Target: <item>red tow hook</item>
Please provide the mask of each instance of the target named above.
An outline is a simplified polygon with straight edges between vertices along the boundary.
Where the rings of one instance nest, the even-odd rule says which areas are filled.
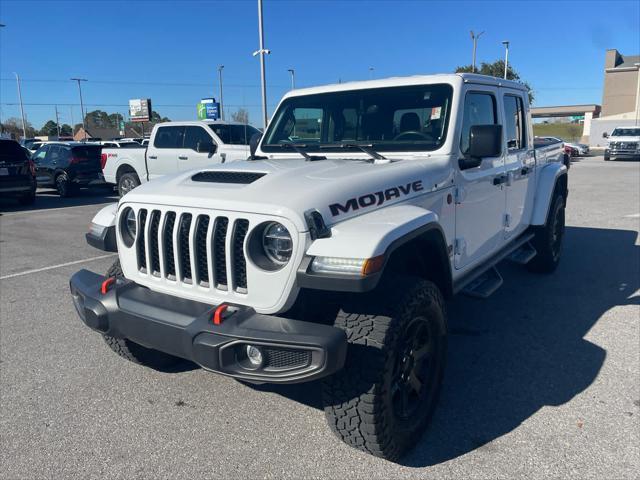
[[[216,309],[213,316],[213,324],[218,325],[222,324],[223,318],[223,314],[225,313],[229,306],[226,304],[220,304]]]
[[[114,277],[109,277],[102,282],[100,290],[102,295],[105,295],[109,290],[112,285],[116,283],[116,278]]]

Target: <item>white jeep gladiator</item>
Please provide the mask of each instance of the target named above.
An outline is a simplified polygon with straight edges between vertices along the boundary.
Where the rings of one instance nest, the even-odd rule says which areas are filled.
[[[248,159],[249,153],[249,141],[252,136],[259,132],[256,128],[246,124],[211,120],[203,121],[165,122],[154,126],[147,148],[121,149],[119,144],[109,148],[103,148],[101,158],[103,172],[106,182],[116,185],[121,196],[143,183],[168,174],[204,167],[214,164]]]
[[[568,188],[562,146],[546,147],[542,156],[534,148],[527,92],[520,83],[474,74],[452,74],[388,79],[295,90],[284,96],[263,136],[252,141],[252,159],[166,176],[135,189],[96,216],[86,239],[106,251],[118,251],[119,259],[105,275],[80,270],[70,279],[71,296],[83,323],[102,334],[110,348],[128,360],[161,370],[186,359],[206,369],[251,383],[294,383],[322,379],[324,409],[331,428],[346,444],[394,461],[415,444],[433,415],[444,373],[447,345],[446,301],[461,293],[487,298],[502,283],[497,264],[507,258],[537,272],[552,273],[560,260]]]

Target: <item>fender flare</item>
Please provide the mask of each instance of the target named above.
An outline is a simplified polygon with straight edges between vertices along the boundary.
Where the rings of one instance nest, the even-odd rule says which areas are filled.
[[[363,292],[371,290],[377,286],[394,252],[404,245],[424,235],[434,235],[441,250],[438,254],[441,259],[446,278],[444,292],[447,297],[451,281],[451,269],[446,244],[446,237],[435,212],[413,205],[400,204],[385,208],[347,220],[332,227],[332,237],[315,240],[307,250],[297,274],[298,285],[302,288],[336,291]],[[320,274],[311,272],[310,268],[314,257],[321,256],[345,258],[373,258],[381,255],[385,256],[383,266],[380,271],[365,277],[355,277],[337,274]]]
[[[116,217],[118,205],[116,202],[101,209],[93,218],[91,223],[89,232],[86,233],[85,237],[88,244],[98,249],[109,252],[117,252],[116,229]]]
[[[545,225],[547,218],[553,195],[559,180],[563,177],[567,178],[567,167],[561,163],[554,163],[548,164],[542,168],[538,176],[532,216],[531,225],[538,226]],[[564,192],[566,197],[568,190]]]

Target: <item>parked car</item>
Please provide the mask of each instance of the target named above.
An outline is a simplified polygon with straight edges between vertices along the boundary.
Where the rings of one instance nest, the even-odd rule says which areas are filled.
[[[605,132],[602,137],[609,139],[607,148],[605,150],[604,156],[605,162],[614,159],[629,159],[640,160],[640,127],[618,127],[613,130],[610,136]]]
[[[23,138],[19,141],[20,145],[26,148],[31,150],[33,148],[31,148],[33,144],[39,142],[39,140],[34,138]]]
[[[544,157],[551,156],[548,161],[560,161],[565,165],[568,170],[571,166],[571,149],[564,144],[562,140],[556,137],[534,137],[534,144],[537,157],[546,156]]]
[[[35,164],[37,183],[39,187],[55,187],[61,197],[73,196],[81,187],[102,187],[106,186],[101,168],[100,156],[101,146],[99,145],[77,142],[62,143],[50,142],[40,148],[32,157]]]
[[[7,139],[0,139],[0,197],[7,197],[16,198],[20,204],[27,205],[34,203],[36,195],[36,187],[35,170],[34,165],[28,154],[28,150],[24,148],[16,141]]]
[[[571,142],[566,141],[561,138],[557,137],[535,137],[539,138],[552,140],[559,141],[564,143],[565,147],[569,147],[565,151],[573,157],[582,156],[587,156],[590,150],[588,145],[579,143]]]
[[[142,183],[168,174],[214,164],[246,159],[249,154],[249,143],[252,136],[260,132],[252,126],[239,123],[216,121],[189,121],[185,122],[168,122],[155,125],[151,135],[149,146],[144,149],[132,149],[102,148],[102,164],[105,180],[117,186],[120,195],[124,195]]]
[[[211,371],[252,383],[298,383],[323,379],[322,399],[329,426],[348,445],[393,461],[416,445],[432,418],[443,379],[447,354],[447,318],[445,302],[459,292],[485,299],[504,283],[497,266],[505,258],[538,273],[553,273],[561,259],[568,188],[568,170],[555,156],[563,154],[558,143],[542,156],[532,141],[527,89],[520,83],[476,74],[451,74],[384,79],[294,90],[284,96],[263,136],[254,137],[250,161],[195,165],[196,169],[169,175],[135,189],[96,215],[87,236],[91,243],[118,253],[119,259],[104,276],[82,269],[71,278],[71,296],[82,321],[103,336],[109,348],[127,360],[165,370],[188,358]],[[521,299],[520,306],[539,299],[527,287],[515,285],[508,294]]]

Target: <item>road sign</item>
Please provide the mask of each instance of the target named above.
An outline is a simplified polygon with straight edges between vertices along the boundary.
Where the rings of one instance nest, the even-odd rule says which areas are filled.
[[[210,119],[217,120],[220,114],[220,104],[216,102],[214,98],[205,98],[200,101],[197,105],[197,119],[202,120]]]
[[[130,117],[132,122],[149,122],[152,110],[151,103],[151,99],[130,99],[129,102],[129,109]]]

